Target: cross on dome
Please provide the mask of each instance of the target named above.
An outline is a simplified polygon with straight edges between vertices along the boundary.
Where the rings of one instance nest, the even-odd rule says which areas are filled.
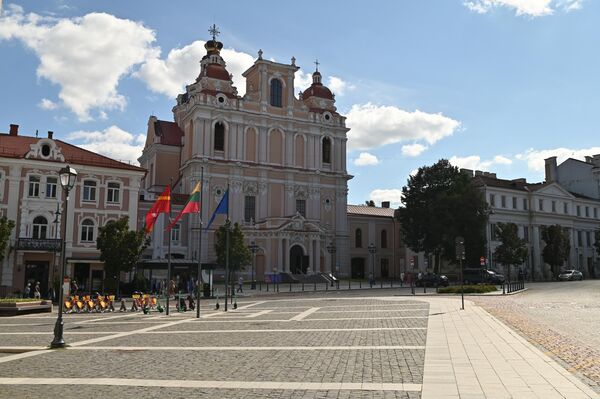
[[[318,60],[319,59],[315,59],[314,64],[315,62],[316,68],[316,72],[318,72],[318,68],[320,64]]]
[[[216,24],[214,24],[209,28],[208,32],[212,35],[213,41],[216,41],[216,37],[220,34],[220,32],[216,26]]]

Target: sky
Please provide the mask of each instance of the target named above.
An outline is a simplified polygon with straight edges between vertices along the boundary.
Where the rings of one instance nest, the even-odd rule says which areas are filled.
[[[172,121],[176,95],[197,77],[209,26],[217,24],[224,47],[222,55],[241,96],[246,88],[241,73],[253,63],[260,48],[264,58],[288,64],[293,56],[300,68],[295,79],[295,93],[309,86],[317,58],[324,83],[335,93],[338,112],[347,117],[349,190],[348,204],[363,204],[366,200],[391,201],[394,208],[401,203],[401,191],[411,173],[444,157],[457,167],[494,172],[501,179],[527,178],[531,182],[543,181],[544,158],[557,155],[559,163],[570,157],[579,159],[600,153],[597,122],[600,108],[600,0],[397,0],[366,2],[361,0],[284,2],[266,0],[258,2],[220,0],[216,2],[139,0],[68,1],[64,0],[2,1],[0,20],[0,132],[7,132],[9,123],[20,124],[20,134],[45,136],[50,129],[58,138],[119,160],[135,162],[142,152],[149,115]]]

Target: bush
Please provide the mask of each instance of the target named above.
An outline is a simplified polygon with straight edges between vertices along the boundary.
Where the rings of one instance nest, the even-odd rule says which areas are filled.
[[[496,291],[497,289],[495,285],[485,285],[464,285],[464,293],[484,293]],[[450,287],[439,288],[438,293],[461,293],[461,286],[448,286]]]

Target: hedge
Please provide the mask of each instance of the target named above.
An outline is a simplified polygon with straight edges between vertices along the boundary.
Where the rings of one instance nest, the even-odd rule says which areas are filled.
[[[464,293],[484,293],[496,291],[497,289],[495,285],[464,285]],[[448,286],[450,287],[439,288],[438,293],[461,293],[461,286]]]
[[[26,298],[0,298],[0,304],[5,303],[27,302],[38,302],[43,300],[44,299]]]

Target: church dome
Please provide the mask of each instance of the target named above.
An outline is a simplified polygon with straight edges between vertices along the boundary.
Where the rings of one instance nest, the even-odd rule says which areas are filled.
[[[316,71],[312,74],[313,82],[310,87],[305,90],[302,94],[302,98],[305,100],[313,96],[330,100],[333,100],[333,95],[329,88],[328,88],[321,83],[321,76],[320,72]]]
[[[221,80],[230,81],[230,74],[223,65],[215,63],[206,65],[205,71],[205,76],[212,78]]]

